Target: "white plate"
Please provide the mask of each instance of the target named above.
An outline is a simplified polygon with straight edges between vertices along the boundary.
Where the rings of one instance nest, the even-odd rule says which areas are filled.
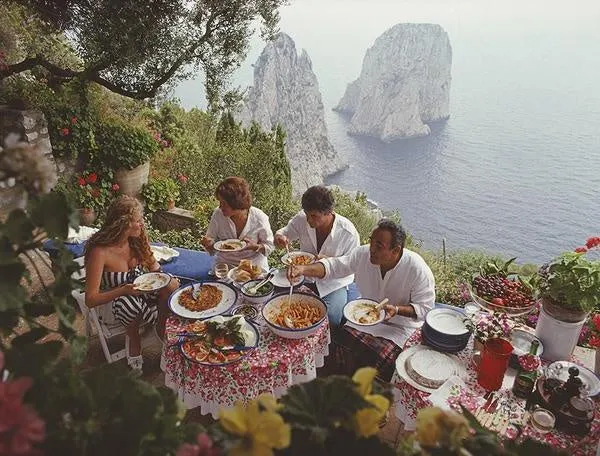
[[[589,397],[597,396],[600,392],[600,380],[596,374],[590,370],[577,364],[567,361],[558,361],[551,363],[548,367],[549,370],[553,370],[557,374],[557,378],[564,382],[568,380],[569,376],[568,368],[575,367],[579,369],[579,377],[584,384],[588,385],[589,389]],[[560,363],[562,369],[558,370],[556,369]]]
[[[291,284],[287,277],[287,269],[278,269],[274,274],[270,281],[275,287],[285,288],[289,288]],[[304,280],[304,276],[298,276],[294,281],[294,286],[301,284]]]
[[[537,349],[536,355],[541,356],[543,353],[543,345],[539,339],[532,333],[528,331],[521,329],[514,329],[511,334],[511,343],[513,346],[513,353],[518,356],[520,356],[529,353],[530,348],[532,340],[538,340],[540,343]]]
[[[428,393],[432,393],[438,390],[435,388],[431,388],[421,385],[410,377],[407,372],[405,366],[406,360],[415,353],[422,350],[432,350],[432,348],[421,345],[415,345],[401,352],[396,361],[396,370],[401,378],[416,389]],[[462,379],[466,378],[466,369],[456,356],[445,354],[448,358],[448,362],[454,362],[456,367],[456,375]]]
[[[239,268],[235,267],[230,269],[227,275],[227,277],[236,287],[240,288],[246,281],[242,281],[240,282],[235,280],[235,274]],[[265,276],[264,272],[262,272],[256,277],[254,278],[258,279],[262,278]],[[249,280],[253,280],[252,276]]]
[[[310,257],[310,261],[308,264],[314,263],[316,260],[316,256],[310,253],[301,251],[293,251],[284,255],[281,259],[282,263],[286,264],[287,265],[291,264],[292,259],[297,258],[295,257],[305,256]]]
[[[171,277],[169,274],[161,272],[150,272],[141,275],[136,278],[133,283],[134,287],[138,290],[146,292],[154,292],[159,290],[167,286],[171,279]]]
[[[183,291],[191,288],[195,285],[200,285],[199,283],[191,284],[180,288],[173,292],[169,299],[169,306],[175,314],[185,318],[194,319],[202,319],[212,317],[226,312],[236,303],[238,296],[237,290],[232,285],[215,281],[205,281],[201,284],[217,286],[223,293],[222,298],[218,305],[210,309],[202,311],[192,311],[187,309],[179,304],[179,296]]]
[[[226,239],[228,240],[223,240],[216,242],[213,246],[215,250],[222,252],[235,252],[239,251],[246,246],[246,242],[238,239]],[[225,248],[225,246],[230,246],[235,248]]]
[[[358,317],[362,314],[367,312],[371,306],[379,304],[378,302],[373,300],[367,299],[357,299],[347,303],[343,310],[344,317],[349,321],[354,324],[358,326],[372,326],[378,324],[384,320],[386,313],[384,309],[380,309],[379,318],[371,323],[358,323]]]
[[[162,263],[171,261],[174,258],[179,256],[179,252],[176,250],[167,246],[151,246],[152,252],[157,262]]]
[[[446,308],[438,308],[430,310],[426,315],[425,319],[428,325],[433,329],[440,333],[450,335],[461,335],[466,334],[468,330],[463,321],[465,317],[461,312]]]

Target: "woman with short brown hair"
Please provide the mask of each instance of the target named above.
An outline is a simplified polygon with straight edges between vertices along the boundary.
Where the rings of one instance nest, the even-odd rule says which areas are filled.
[[[216,188],[215,194],[220,206],[214,210],[205,236],[201,241],[206,250],[212,255],[216,254],[216,262],[223,262],[233,266],[238,266],[241,260],[248,259],[265,271],[268,270],[268,256],[273,249],[273,236],[268,217],[264,212],[252,205],[252,198],[249,184],[243,177],[227,177]],[[236,239],[244,240],[247,244],[242,250],[230,252],[215,251],[214,245],[217,240]]]

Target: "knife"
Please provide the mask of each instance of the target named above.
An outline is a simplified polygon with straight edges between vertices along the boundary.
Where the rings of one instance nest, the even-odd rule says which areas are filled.
[[[497,396],[489,406],[488,405],[487,412],[489,413],[493,413],[496,411],[499,399]]]

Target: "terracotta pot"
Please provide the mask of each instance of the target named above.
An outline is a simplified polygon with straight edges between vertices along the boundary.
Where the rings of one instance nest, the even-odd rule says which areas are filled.
[[[147,162],[131,170],[125,169],[120,169],[115,171],[115,182],[119,185],[120,193],[135,197],[139,199],[141,198],[140,193],[143,186],[148,182],[149,170],[150,163]]]
[[[174,209],[175,207],[175,201],[173,200],[169,200],[167,203],[167,209],[170,210]]]
[[[97,217],[97,216],[94,209],[92,208],[82,208],[80,209],[79,210],[79,214],[80,224],[86,226],[91,226],[95,221]]]

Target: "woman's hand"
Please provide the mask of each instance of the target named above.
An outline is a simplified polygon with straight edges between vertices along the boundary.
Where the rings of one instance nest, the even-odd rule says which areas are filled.
[[[248,251],[261,252],[263,245],[260,243],[255,242],[251,239],[247,237],[243,239],[246,244],[247,245],[240,250],[244,251]]]
[[[201,240],[200,241],[201,245],[209,252],[212,252],[215,241],[211,238],[207,236],[203,236]]]
[[[276,247],[281,248],[285,248],[289,245],[289,241],[287,237],[281,234],[276,234],[274,237],[274,243]]]
[[[386,313],[384,320],[388,320],[394,317],[397,313],[397,306],[389,304],[387,304],[383,307]]]
[[[130,283],[127,284],[126,284],[121,287],[123,292],[122,295],[123,296],[127,295],[132,296],[140,296],[147,293],[134,287],[134,285]]]

